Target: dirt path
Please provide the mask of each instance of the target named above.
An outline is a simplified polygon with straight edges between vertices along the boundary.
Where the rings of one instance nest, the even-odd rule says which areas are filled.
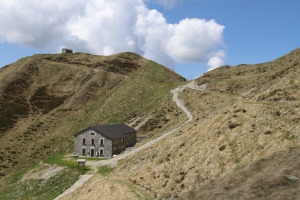
[[[128,151],[126,151],[122,154],[110,159],[106,160],[102,160],[94,162],[90,161],[86,163],[89,166],[96,172],[99,166],[108,165],[113,167],[117,165],[119,160],[121,160],[146,148],[159,141],[178,130],[184,125],[189,122],[192,121],[193,117],[192,115],[184,105],[185,104],[183,100],[179,99],[179,94],[187,88],[189,88],[199,90],[203,90],[201,87],[196,84],[194,80],[189,83],[185,85],[179,86],[175,89],[170,91],[173,95],[173,100],[177,105],[179,107],[184,111],[188,118],[188,120],[187,120],[181,124],[176,128],[164,133],[160,136],[154,139],[149,141],[141,146],[138,147]],[[84,175],[80,176],[79,180],[74,184],[67,190],[56,198],[54,199],[57,200],[73,191],[84,184],[87,180],[93,176],[93,174],[91,175]]]
[[[89,180],[93,175],[93,174],[89,175],[80,175],[79,179],[69,188],[53,200],[57,200],[68,194],[72,192],[81,186]]]
[[[128,126],[132,127],[132,126],[136,124],[137,121],[141,119],[141,117],[137,117],[137,118],[133,120],[133,121],[128,124]]]
[[[167,136],[175,132],[180,129],[183,125],[192,121],[193,117],[192,115],[184,105],[185,104],[183,100],[179,99],[178,95],[187,88],[189,88],[199,90],[203,90],[193,81],[185,85],[180,86],[170,92],[173,94],[173,100],[177,105],[179,107],[184,111],[188,118],[188,120],[187,120],[178,126],[178,127],[171,130],[154,139],[149,141],[141,146],[140,146],[129,151],[127,151],[122,154],[115,157],[111,159],[105,160],[101,160],[97,162],[91,163],[94,166],[99,166],[97,167],[104,165],[116,166],[118,163],[118,161],[123,159],[144,149],[161,140]]]
[[[149,121],[152,117],[151,113],[149,116],[148,116],[133,129],[137,130]]]

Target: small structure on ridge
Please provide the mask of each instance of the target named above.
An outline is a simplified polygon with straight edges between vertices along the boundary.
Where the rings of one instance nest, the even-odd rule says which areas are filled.
[[[62,53],[73,53],[73,50],[71,49],[63,48],[62,51]]]

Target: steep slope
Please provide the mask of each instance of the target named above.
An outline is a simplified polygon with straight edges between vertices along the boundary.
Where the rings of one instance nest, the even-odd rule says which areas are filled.
[[[272,156],[259,160],[248,166],[230,173],[223,177],[210,180],[208,183],[200,185],[195,189],[184,195],[181,199],[209,199],[213,200],[218,199],[267,199],[271,200],[278,199],[298,199],[300,195],[299,186],[300,169],[299,171],[300,161],[299,157],[300,153],[300,149],[299,147],[295,149],[289,149],[289,151],[276,152]]]
[[[52,155],[56,152],[72,152],[73,144],[73,134],[91,125],[109,123],[129,123],[138,118],[143,121],[150,113],[153,117],[139,130],[139,135],[151,137],[157,134],[156,130],[167,129],[185,119],[180,115],[181,111],[171,102],[170,89],[185,81],[184,79],[167,68],[132,53],[123,53],[111,56],[97,56],[79,53],[73,54],[41,55],[36,55],[22,59],[10,65],[0,69],[0,163],[0,176],[22,168],[43,158]]]
[[[298,193],[292,192],[300,189],[298,182],[294,183],[282,181],[281,177],[289,175],[299,176],[299,165],[284,173],[274,166],[288,167],[289,163],[285,163],[284,156],[280,156],[276,159],[277,155],[294,156],[288,153],[291,148],[299,149],[300,143],[299,139],[300,127],[300,95],[299,91],[300,79],[300,48],[288,54],[270,63],[254,65],[225,66],[207,73],[196,80],[203,91],[188,89],[180,96],[185,102],[186,106],[194,116],[194,121],[184,126],[181,130],[149,148],[122,161],[113,174],[113,179],[128,180],[138,187],[144,188],[151,193],[158,199],[164,198],[191,197],[209,197],[213,186],[209,187],[210,182],[229,184],[230,180],[241,173],[238,169],[243,168],[242,172],[254,179],[247,179],[245,185],[260,181],[259,177],[267,171],[271,174],[276,173],[280,174],[277,178],[262,180],[261,184],[266,183],[264,198],[272,198],[276,193],[272,186],[279,189],[285,189],[285,194],[290,198],[295,198]],[[246,194],[254,192],[254,196],[245,196],[245,199],[262,198],[261,185],[253,185],[253,187],[241,190]],[[274,158],[269,162],[272,166],[265,165],[253,174],[253,168],[260,160],[269,159]],[[215,186],[226,188],[227,192],[234,194],[234,187],[228,187],[215,184]],[[218,199],[227,198],[224,190]],[[281,184],[291,184],[285,188]],[[293,160],[292,156],[286,160]]]

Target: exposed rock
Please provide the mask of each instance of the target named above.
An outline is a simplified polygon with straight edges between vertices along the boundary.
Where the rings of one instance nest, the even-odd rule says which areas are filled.
[[[299,177],[294,176],[290,175],[286,177],[288,180],[299,180]]]

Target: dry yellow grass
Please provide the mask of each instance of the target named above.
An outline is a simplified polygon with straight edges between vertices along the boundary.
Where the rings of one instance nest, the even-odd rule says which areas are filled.
[[[266,199],[270,200],[299,199],[300,194],[299,185],[299,179],[292,179],[300,176],[300,162],[299,158],[300,152],[300,147],[293,149],[293,148],[286,151],[279,151],[268,157],[255,162],[246,167],[232,171],[223,177],[210,180],[209,182],[198,186],[194,189],[183,195],[180,199],[248,199]]]
[[[150,198],[144,190],[137,188],[128,183],[102,176],[103,175],[95,174],[85,185],[73,192],[61,198],[61,200],[71,200],[75,199],[90,200],[126,200],[131,199],[129,200],[145,199]]]
[[[180,96],[186,103],[186,107],[194,114],[194,120],[178,131],[150,147],[119,162],[119,166],[110,174],[111,180],[98,176],[85,186],[75,193],[84,199],[88,192],[92,188],[89,198],[100,198],[101,191],[95,189],[101,184],[114,194],[108,193],[106,198],[122,198],[121,194],[127,198],[136,198],[138,193],[141,199],[148,197],[155,199],[173,198],[194,199],[297,199],[299,188],[299,180],[290,180],[286,177],[290,175],[299,177],[299,162],[300,104],[299,82],[300,72],[300,48],[289,54],[272,62],[257,65],[225,66],[207,73],[197,80],[198,84],[208,84],[207,91],[198,91],[187,89]],[[172,105],[161,96],[155,96],[158,108],[149,112],[156,113],[157,123],[169,118],[172,119],[162,126],[155,124],[146,124],[144,130],[151,135],[173,126],[178,122],[184,120],[184,116],[175,116],[181,113],[175,108],[168,110]],[[117,93],[121,103],[125,101],[122,96],[130,97],[129,85],[138,80],[129,76],[129,82],[121,82],[126,86],[107,97],[103,102],[99,101],[97,105],[104,105],[103,109],[108,108],[116,97]],[[157,84],[149,86],[145,85],[144,88],[164,91],[167,95],[167,87],[161,88],[161,82],[164,78],[153,72],[152,76],[145,76],[146,71],[141,68],[132,73],[142,74],[141,85],[146,79],[152,82],[154,76]],[[78,110],[72,115],[72,120],[87,124],[100,114],[92,114],[85,122],[80,121],[84,112],[88,112],[97,106],[91,106],[90,109]],[[140,116],[148,116],[149,110],[139,107]],[[122,104],[118,104],[110,117],[117,115],[117,110],[122,109]],[[129,120],[138,116],[134,112],[123,117]],[[66,122],[58,130],[72,130]],[[138,102],[138,95],[129,101]],[[134,186],[139,193],[131,190]],[[72,194],[68,198],[76,197]],[[171,99],[168,95],[165,99]]]
[[[300,144],[299,138],[300,128],[300,102],[299,90],[295,90],[299,85],[299,63],[299,49],[291,53],[291,54],[270,63],[250,66],[224,67],[208,73],[198,79],[198,84],[209,83],[207,91],[186,90],[181,96],[185,101],[188,109],[192,111],[195,119],[176,134],[172,135],[142,152],[123,161],[114,173],[114,177],[123,180],[129,180],[134,184],[142,187],[146,186],[156,199],[186,197],[193,198],[192,194],[197,194],[200,198],[203,193],[205,199],[210,196],[212,188],[207,186],[212,180],[216,183],[227,180],[234,179],[238,169],[253,165],[261,160],[269,158],[279,152],[287,152],[291,148],[297,148]],[[274,165],[287,167],[290,163],[282,163],[281,159],[275,156],[271,166],[265,165],[262,171],[256,170],[257,175],[252,177],[251,168],[247,168],[243,171],[248,176],[254,178],[248,180],[249,184],[259,181],[259,176],[270,169],[270,174],[275,173],[283,174]],[[258,196],[245,196],[245,199],[260,198],[260,187],[242,190],[246,193],[254,192]],[[277,193],[271,187],[265,186],[267,197],[272,198]],[[281,177],[267,180],[269,185],[280,183]],[[230,199],[230,196],[226,196],[227,191],[218,197],[218,189],[214,194],[220,199]],[[272,66],[272,71],[260,72],[267,66]],[[294,174],[299,175],[299,167],[293,167]],[[297,180],[291,191],[299,190]],[[284,193],[293,199],[295,195],[289,194],[288,190]],[[234,193],[234,188],[228,188],[228,193]],[[285,72],[277,77],[278,72]],[[254,81],[257,87],[253,89]],[[203,188],[208,190],[200,192]],[[285,154],[288,156],[293,154]],[[226,175],[227,179],[223,179]]]

